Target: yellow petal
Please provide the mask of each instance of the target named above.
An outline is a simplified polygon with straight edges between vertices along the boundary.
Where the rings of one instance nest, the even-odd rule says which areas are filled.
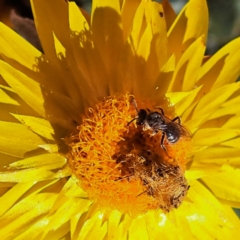
[[[232,139],[228,141],[226,141],[220,144],[223,146],[232,147],[233,148],[240,149],[240,138],[234,138],[236,139]]]
[[[238,115],[236,116],[234,116],[229,119],[222,127],[225,129],[229,128],[230,129],[239,129],[240,127],[240,116]]]
[[[4,78],[8,84],[12,87],[25,102],[41,116],[46,117],[46,109],[52,114],[48,114],[48,118],[52,118],[54,122],[57,122],[65,127],[65,121],[67,121],[69,126],[74,125],[72,121],[71,117],[77,121],[79,120],[79,116],[80,112],[78,111],[76,107],[71,100],[63,95],[59,94],[56,92],[47,90],[46,88],[33,80],[19,71],[18,71],[9,65],[2,61],[0,61],[0,66],[2,71],[1,73]]]
[[[32,69],[35,64],[36,66],[36,58],[40,57],[43,54],[40,52],[29,43],[23,38],[15,32],[0,22],[0,46],[5,46],[1,48],[1,52],[4,59],[6,57],[12,59],[14,55],[14,60],[20,63],[26,67],[30,69]]]
[[[0,121],[1,134],[0,135],[0,152],[14,156],[21,157],[23,157],[26,153],[36,149],[38,148],[38,146],[46,143],[39,136],[35,134],[31,131],[27,129],[27,127],[20,124],[8,122],[2,122]]]
[[[38,83],[35,82],[31,79],[22,73],[13,68],[4,62],[0,60],[1,73],[6,82],[15,90],[22,99],[38,113],[42,116],[46,115],[45,114],[45,110],[43,106],[44,105],[43,94],[40,87]]]
[[[173,54],[168,60],[164,66],[162,68],[159,74],[156,79],[156,81],[152,84],[152,88],[149,89],[149,91],[150,92],[146,91],[146,96],[151,96],[151,97],[156,103],[160,105],[160,102],[162,108],[166,107],[166,109],[169,105],[168,99],[165,103],[165,106],[163,102],[164,98],[166,100],[165,96],[167,92],[168,87],[171,82],[175,67],[175,57]]]
[[[166,97],[169,98],[171,105],[172,106],[174,106],[189,95],[191,93],[189,92],[168,92],[167,94],[166,92]]]
[[[12,168],[20,169],[29,168],[36,168],[40,169],[41,168],[46,170],[50,169],[54,169],[59,168],[65,164],[66,162],[66,158],[58,154],[49,154],[51,153],[47,154],[37,155],[32,157],[26,158],[22,160],[12,163],[9,166]],[[45,161],[42,160],[45,159]]]
[[[197,161],[206,164],[213,164],[221,166],[225,164],[229,164],[233,166],[239,166],[239,161],[240,149],[231,148],[219,147],[212,147],[205,149],[205,150],[198,153],[195,153],[194,157],[194,161]]]
[[[98,12],[98,8],[111,8],[112,10],[118,12],[116,13],[120,13],[120,4],[119,0],[96,0],[93,2],[92,9],[92,14],[90,15],[94,15],[97,10]],[[104,16],[107,18],[110,16]]]
[[[7,211],[18,201],[20,197],[28,191],[34,184],[34,182],[29,182],[25,183],[21,183],[17,184],[10,189],[5,194],[1,196],[0,201],[1,206],[2,206],[0,210],[0,216],[1,216]]]
[[[119,61],[116,58],[117,55],[116,50],[120,53],[123,46],[122,37],[122,32],[119,25],[120,16],[115,12],[113,19],[108,20],[109,14],[115,11],[110,8],[105,8],[97,7],[93,20],[91,28],[83,14],[74,3],[69,3],[69,17],[70,27],[73,32],[71,34],[71,40],[74,50],[72,53],[73,61],[68,56],[66,62],[72,70],[73,75],[75,80],[74,84],[77,84],[80,90],[82,97],[81,101],[85,101],[83,104],[85,108],[96,104],[99,99],[109,95],[109,80],[111,75],[113,80],[111,82],[110,88],[114,88],[114,84],[117,78],[117,74],[110,61],[116,60],[115,64],[117,65]],[[106,18],[107,23],[112,23],[112,27],[109,31],[104,27],[104,21],[102,21],[103,14]],[[75,91],[75,102],[80,95]],[[108,42],[113,41],[118,46],[113,46]],[[101,32],[104,30],[108,31],[106,33]],[[108,36],[106,40],[104,35]],[[112,20],[116,18],[116,22]],[[115,37],[115,40],[111,39]]]
[[[118,233],[119,230],[118,227],[120,223],[122,215],[123,214],[118,211],[114,210],[115,211],[111,211],[107,217],[108,225],[107,234],[107,238],[109,239],[113,239],[118,235],[119,239],[121,235],[119,234]]]
[[[235,213],[226,210],[211,193],[208,189],[198,182],[193,180],[192,185],[189,191],[187,197],[190,201],[184,201],[183,205],[177,210],[185,214],[192,232],[193,236],[197,239],[213,239],[213,238],[225,240],[226,239],[233,239],[237,237],[240,225],[240,220],[236,221],[234,217]],[[211,230],[214,229],[214,232]]]
[[[186,97],[182,99],[178,102],[176,103],[175,108],[176,109],[175,111],[178,116],[181,116],[182,122],[185,122],[190,113],[193,108],[194,110],[195,104],[194,106],[193,102],[201,89],[201,87],[198,87],[191,91],[190,92]]]
[[[141,0],[136,0],[132,1],[124,0],[123,3],[121,11],[123,35],[124,42],[127,39],[130,34],[131,33],[133,20],[136,10],[141,2]]]
[[[48,2],[50,1],[32,0],[31,2],[32,10],[34,15],[34,19],[38,34],[41,40],[41,42],[44,52],[57,66],[58,62],[55,50],[55,46],[54,42],[53,33],[60,39],[65,48],[72,49],[69,45],[70,43],[69,39],[70,35],[68,23],[68,12],[67,3],[63,1],[59,1],[55,0]],[[55,9],[54,13],[56,17],[52,17],[52,9]],[[59,24],[59,19],[61,19],[61,24]]]
[[[35,222],[29,227],[23,231],[18,233],[15,237],[14,239],[16,240],[33,239],[40,239],[42,234],[42,229],[46,227],[48,223],[48,219],[47,215],[45,216],[43,218],[43,216],[37,221]]]
[[[38,146],[40,147],[38,148],[41,148],[45,150],[50,153],[57,153],[59,150],[59,146],[56,144],[43,144]]]
[[[207,129],[199,129],[195,134],[193,137],[193,144],[196,146],[212,146],[222,142],[240,135],[240,132],[236,130],[232,129],[211,128],[205,128]]]
[[[66,199],[64,203],[60,206],[59,207],[53,214],[49,215],[49,222],[44,231],[43,237],[48,238],[47,235],[48,237],[51,233],[51,231],[54,231],[61,227],[64,224],[70,220],[76,210],[78,206],[79,205],[83,204],[83,201],[85,200],[81,200],[76,198],[69,198],[71,199]]]
[[[198,75],[199,69],[202,63],[202,59],[204,55],[205,49],[206,48],[204,44],[203,43],[203,37],[200,37],[188,47],[188,49],[184,52],[176,66],[171,84],[169,87],[168,91],[189,91],[193,89],[194,89],[196,80]]]
[[[186,178],[189,182],[191,185],[191,180],[196,180],[201,178],[207,174],[206,171],[203,170],[205,169],[195,170],[191,168],[190,169],[185,171],[185,176]]]
[[[4,239],[13,239],[17,236],[22,232],[31,227],[34,221],[39,221],[39,216],[40,216],[49,211],[52,205],[56,198],[56,194],[50,193],[40,193],[42,194],[33,195],[22,200],[16,204],[7,212],[1,220],[1,226],[4,226],[0,232],[0,236]]]
[[[32,131],[36,133],[41,136],[50,140],[54,140],[53,135],[54,137],[54,131],[51,125],[47,120],[40,118],[29,116],[14,114],[12,114],[15,118],[19,120],[22,124],[26,126]]]
[[[121,23],[120,9],[120,5],[118,0],[109,1],[105,0],[98,0],[93,2],[92,8],[91,21],[91,27],[94,45],[98,48],[101,55],[101,60],[103,61],[103,65],[106,69],[108,74],[110,75],[109,78],[113,77],[117,74],[112,67],[113,65],[117,63],[119,54],[123,48],[124,44],[123,39],[123,35]]]
[[[69,222],[64,223],[66,224],[61,225],[61,227],[53,231],[47,232],[49,233],[45,236],[41,238],[44,240],[53,239],[55,239],[69,240]]]
[[[227,165],[223,165],[220,172],[217,172],[209,176],[204,177],[203,180],[204,182],[218,198],[233,202],[237,202],[240,203],[240,190],[239,192],[240,186],[240,181],[239,183],[240,175],[240,169],[231,167],[232,166]]]
[[[240,38],[237,38],[225,46],[221,49],[215,54],[204,64],[200,70],[200,73],[198,79],[198,85],[205,84],[203,91],[210,88],[215,89],[225,85],[226,84],[236,81],[240,73],[240,67],[238,63],[240,60]],[[211,79],[211,81],[208,80]]]
[[[131,227],[129,229],[129,240],[138,239],[148,239],[148,234],[146,224],[143,217],[141,216],[132,221]]]
[[[99,239],[99,240],[103,239],[107,232],[107,222],[103,222],[103,213],[99,212],[96,212],[90,219],[86,219],[85,221],[78,237],[78,239]]]
[[[92,202],[90,201],[84,200],[86,201],[82,201],[80,205],[78,205],[76,209],[76,213],[71,219],[71,226],[70,224],[72,239],[78,239],[79,233],[81,231],[81,227],[86,219],[85,215],[91,208],[91,206]]]
[[[1,89],[0,90],[0,95],[1,103],[14,105],[19,106],[19,103],[8,95],[6,92]]]
[[[177,17],[169,30],[168,34],[169,46],[171,53],[175,53],[178,60],[182,54],[182,52],[186,50],[195,40],[202,36],[204,36],[203,42],[205,43],[207,37],[208,23],[208,12],[206,2],[205,0],[190,0],[182,10]]]
[[[159,76],[160,72],[159,70],[163,67],[166,62],[168,58],[167,43],[167,36],[165,19],[158,13],[164,12],[160,4],[151,2],[146,2],[142,3],[143,7],[144,15],[145,20],[146,18],[146,27],[143,33],[139,42],[138,48],[136,49],[136,53],[139,58],[137,60],[137,75],[135,79],[136,83],[137,93],[143,97],[147,97],[149,92]],[[145,63],[142,61],[145,60]],[[141,82],[138,80],[141,79]]]
[[[164,16],[166,20],[166,24],[168,31],[175,20],[177,15],[176,14],[173,9],[168,0],[164,0],[161,2],[164,12]]]
[[[192,115],[192,119],[188,124],[189,128],[192,129],[199,127],[196,125],[201,123],[199,122],[205,122],[209,117],[214,112],[235,92],[239,89],[240,85],[240,83],[231,83],[233,84],[228,84],[223,86],[223,87],[213,90],[207,94],[202,96],[197,105]],[[202,91],[203,87],[200,91],[200,94]],[[196,123],[196,119],[198,120]]]
[[[26,169],[28,170],[23,170],[11,172],[0,172],[0,181],[3,182],[15,182],[19,183],[33,181],[39,181],[53,179],[55,174],[53,172],[43,169]]]

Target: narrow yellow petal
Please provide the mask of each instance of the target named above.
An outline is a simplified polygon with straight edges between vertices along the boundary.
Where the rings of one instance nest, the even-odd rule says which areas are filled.
[[[235,115],[236,113],[236,109],[238,109],[240,103],[240,99],[239,92],[238,90],[236,93],[229,98],[229,100],[225,101],[222,105],[222,107],[217,110],[213,115],[211,115],[210,119],[218,118],[223,116],[230,115]]]
[[[189,182],[191,185],[191,180],[195,180],[199,179],[203,177],[207,174],[206,171],[202,170],[204,169],[199,170],[195,170],[191,169],[190,170],[186,170],[185,175],[186,178]]]
[[[196,146],[212,146],[222,142],[240,135],[239,131],[232,129],[211,128],[210,128],[205,128],[207,129],[199,129],[195,134],[193,137],[193,144]]]
[[[93,52],[90,36],[90,27],[87,20],[75,2],[69,2],[69,21],[71,32],[72,30],[71,38],[74,49],[73,54],[74,60],[71,64],[72,66],[75,65],[76,69],[73,71],[76,72],[77,78],[74,84],[79,85],[78,95],[80,95],[79,92],[81,92],[82,98],[80,102],[83,102],[83,105],[88,105],[89,106],[97,101],[96,99],[90,99],[96,94],[96,98],[100,96],[106,96],[106,92],[97,84],[100,80],[107,82],[107,77],[105,74],[104,67],[98,62],[102,62],[100,59],[100,55],[96,48]],[[84,103],[83,100],[84,98],[88,99],[89,103]],[[70,86],[70,90],[74,89],[70,84],[66,84]],[[96,69],[97,66],[99,66],[99,70],[101,67],[101,71]],[[79,102],[76,97],[75,102]],[[85,80],[88,84],[84,85]],[[81,77],[81,81],[77,80]],[[94,92],[94,95],[89,93]],[[90,38],[86,41],[88,36]],[[102,81],[103,86],[105,85]],[[81,74],[79,77],[79,72]],[[91,54],[87,53],[91,52]]]
[[[147,65],[147,69],[150,69],[147,72],[148,75],[152,75],[159,74],[159,69],[161,69],[166,62],[168,58],[168,50],[166,46],[168,46],[167,39],[167,32],[165,18],[161,16],[161,13],[163,13],[163,9],[161,4],[153,2],[151,2],[146,4],[145,13],[147,24],[151,26],[153,38],[151,42],[151,50],[148,58]]]
[[[78,239],[100,239],[98,240],[104,239],[105,236],[107,232],[107,222],[103,222],[103,213],[100,212],[96,212],[90,219],[86,219],[85,221],[78,237]]]
[[[240,138],[234,138],[236,139],[232,139],[228,141],[223,142],[222,144],[221,142],[221,145],[234,148],[239,149],[240,149]]]
[[[10,189],[9,190],[6,194],[2,195],[0,199],[1,208],[0,211],[0,216],[1,216],[6,212],[18,201],[20,197],[28,191],[34,184],[34,182],[28,182],[24,183],[21,183],[17,184]]]
[[[55,230],[48,232],[46,236],[42,236],[41,240],[42,239],[45,240],[54,239],[58,239],[67,240],[71,239],[69,237],[69,222],[64,223],[60,228],[59,228]]]
[[[234,116],[229,119],[222,127],[225,129],[229,128],[230,129],[239,129],[240,127],[240,115],[236,115],[238,116]]]
[[[175,105],[175,111],[178,116],[181,116],[182,121],[185,122],[188,116],[190,111],[187,111],[190,109],[196,106],[193,105],[195,104],[192,104],[198,94],[201,89],[201,87],[197,87],[199,88],[196,88],[191,91],[190,91],[189,95],[188,95],[180,101]]]
[[[120,8],[119,0],[114,0],[110,1],[104,0],[98,0],[93,2],[92,8],[91,21],[91,27],[94,45],[99,49],[101,56],[101,60],[103,61],[103,65],[111,76],[112,77],[117,73],[113,71],[112,66],[117,63],[118,60],[117,57],[121,51],[124,45],[123,39],[123,35],[121,23]]]
[[[123,3],[121,11],[123,33],[123,37],[124,41],[128,38],[132,30],[132,25],[134,17],[136,10],[139,5],[141,1],[142,0],[134,0],[130,1],[128,0],[124,0]]]
[[[139,6],[138,7],[133,20],[133,24],[132,28],[131,37],[130,37],[131,39],[134,51],[134,52],[137,51],[142,35],[145,30],[146,26],[146,21],[144,17],[144,6],[145,8],[144,2],[141,2]]]
[[[51,165],[51,168],[49,169],[54,169],[58,168],[66,163],[66,158],[58,154],[54,154],[48,153],[50,154],[46,154],[38,155],[21,160],[10,164],[9,167],[19,169],[30,168],[34,168],[34,167],[39,169],[42,168],[46,170],[48,170]],[[45,159],[45,161],[42,160]]]
[[[76,210],[78,205],[81,204],[83,200],[75,198],[69,198],[71,199],[66,199],[64,203],[51,215],[49,217],[49,223],[45,229],[44,228],[44,233],[43,237],[47,236],[49,231],[54,231],[61,227],[62,225],[70,220]]]
[[[174,106],[189,95],[191,93],[189,92],[168,92],[167,94],[166,92],[166,97],[169,98],[171,105]]]
[[[195,161],[200,162],[204,164],[213,164],[221,166],[225,164],[228,164],[233,166],[237,166],[239,165],[239,161],[240,149],[230,148],[225,148],[222,146],[220,147],[212,147],[205,149],[205,150],[198,153],[195,153],[193,161]]]
[[[27,129],[27,127],[20,124],[8,122],[4,122],[0,121],[0,127],[1,131],[0,138],[0,152],[10,155],[18,157],[23,157],[26,153],[36,149],[40,146],[39,145],[45,144],[41,137],[38,136],[38,135]],[[20,147],[17,146],[22,146]]]
[[[179,209],[182,213],[186,215],[190,227],[193,235],[197,239],[211,239],[215,238],[223,240],[228,239],[234,239],[234,237],[237,237],[240,225],[240,221],[236,221],[233,215],[235,215],[233,212],[227,211],[225,209],[205,186],[204,186],[197,181],[192,181],[192,186],[188,193],[189,202],[185,201]],[[214,232],[211,230],[214,229]]]
[[[31,0],[32,12],[33,10],[35,24],[37,29],[38,34],[41,40],[41,42],[45,55],[50,59],[58,66],[58,62],[55,50],[54,38],[53,37],[53,32],[61,42],[65,48],[71,49],[69,40],[70,36],[68,21],[68,6],[66,2],[61,0],[62,1],[55,0],[51,1]],[[52,9],[55,9],[54,13],[56,17],[52,18]],[[59,19],[61,19],[61,24],[59,24]]]
[[[187,125],[191,125],[192,130],[193,129],[197,127],[196,123],[199,124],[199,122],[205,122],[209,117],[211,115],[228,99],[231,95],[239,89],[240,83],[231,83],[233,84],[228,84],[223,86],[223,87],[213,90],[207,94],[202,96],[193,112],[192,119]],[[203,87],[201,89],[199,94],[201,94]],[[198,123],[194,121],[197,119]]]
[[[4,239],[13,239],[26,229],[30,228],[34,221],[39,219],[36,219],[43,214],[48,212],[56,198],[56,194],[50,193],[42,193],[40,194],[34,195],[26,198],[22,200],[16,204],[7,212],[1,220],[1,226],[5,227],[1,229],[0,236]]]
[[[164,0],[161,2],[164,12],[164,16],[166,20],[166,24],[168,31],[174,22],[177,16],[169,2],[169,0]]]
[[[168,35],[169,45],[171,53],[175,53],[178,60],[182,54],[182,52],[186,50],[195,40],[202,36],[204,36],[203,42],[205,43],[207,37],[208,23],[208,11],[206,3],[206,0],[190,0],[185,6],[182,10],[177,17],[169,30]]]
[[[6,57],[12,59],[14,55],[14,60],[20,63],[24,66],[30,69],[34,69],[33,68],[36,64],[36,58],[40,57],[43,54],[36,49],[22,37],[12,30],[0,22],[0,46],[5,46],[1,48],[1,52],[4,59]]]
[[[97,10],[98,12],[99,8],[103,8],[105,7],[113,9],[113,11],[117,11],[115,12],[120,13],[120,4],[119,0],[95,0],[92,5],[92,11],[91,15],[93,16],[96,12]]]
[[[29,227],[22,232],[19,232],[15,238],[13,239],[17,240],[32,239],[41,239],[42,231],[43,227],[44,229],[46,225],[47,226],[49,220],[47,216],[46,214],[44,217],[42,215],[40,219],[32,224],[31,227]]]
[[[141,216],[132,221],[131,228],[130,226],[128,233],[129,231],[129,240],[138,239],[148,239],[148,235],[145,219]]]
[[[73,215],[70,221],[70,227],[71,235],[72,239],[78,239],[79,233],[81,230],[80,226],[84,223],[79,220],[81,219],[82,215],[86,213],[91,207],[92,202],[89,200],[90,201],[84,200],[86,201],[81,201],[81,204],[77,206],[75,210],[76,214]]]
[[[146,96],[151,96],[151,98],[157,103],[155,104],[160,104],[161,102],[161,107],[164,108],[169,106],[169,102],[167,101],[166,100],[163,104],[163,99],[165,99],[165,95],[167,92],[168,87],[171,82],[175,67],[175,57],[173,54],[168,60],[164,66],[162,68],[159,74],[156,78],[156,81],[152,83],[152,88],[148,87],[149,89],[149,93],[147,90],[145,93]]]
[[[56,175],[51,171],[50,171],[43,169],[25,169],[27,170],[22,170],[11,172],[0,172],[0,181],[3,182],[15,182],[19,183],[33,181],[41,181],[45,180],[54,179],[54,175]]]
[[[118,231],[118,227],[120,223],[122,215],[122,213],[119,213],[121,212],[114,210],[116,211],[111,211],[108,216],[107,221],[108,221],[107,238],[110,239],[115,239],[113,238],[117,239],[116,236]],[[120,237],[122,235],[118,235],[120,239]]]
[[[240,175],[240,171],[238,168],[234,168],[228,165],[223,165],[220,172],[217,172],[209,176],[203,177],[203,179],[204,183],[208,186],[215,195],[217,197],[221,199],[227,200],[240,203],[240,190],[239,192],[240,186],[240,181],[239,183]]]
[[[22,124],[26,126],[32,131],[45,138],[50,140],[54,140],[54,130],[51,125],[48,121],[42,118],[40,118],[29,116],[22,115],[16,114],[12,114],[15,118],[19,120]]]
[[[67,121],[69,126],[74,125],[72,118],[77,122],[79,120],[79,116],[80,112],[72,101],[67,97],[56,92],[50,91],[43,86],[38,83],[14,68],[2,61],[0,61],[0,66],[2,71],[1,73],[4,78],[8,84],[12,87],[25,102],[41,116],[46,117],[46,110],[52,113],[48,114],[48,118],[53,120],[53,121],[63,125],[65,127],[64,121]],[[61,108],[58,107],[61,105]]]
[[[36,111],[39,115],[44,116],[45,114],[44,103],[44,99],[42,91],[40,85],[36,82],[31,79],[27,76],[13,68],[9,65],[2,61],[0,61],[1,74],[5,80],[18,94],[24,101]]]
[[[184,52],[176,66],[176,67],[172,81],[168,91],[189,91],[193,89],[194,89],[196,80],[198,75],[199,69],[202,63],[202,59],[204,55],[205,49],[206,48],[203,43],[203,37],[200,37],[193,43],[188,47],[188,49]]]
[[[6,92],[1,89],[0,90],[0,99],[1,103],[14,105],[19,106],[19,103],[8,95]]]
[[[236,81],[240,73],[240,67],[238,63],[239,63],[240,59],[240,38],[237,38],[225,46],[221,49],[215,54],[204,64],[200,70],[200,73],[198,79],[198,83],[199,85],[203,84],[207,86],[204,89],[211,89],[209,88],[215,89],[225,85],[226,84],[231,83]],[[211,79],[211,81],[208,80]]]
[[[57,144],[42,144],[44,145],[39,145],[39,148],[41,148],[45,150],[50,153],[57,153],[59,150],[59,148]]]

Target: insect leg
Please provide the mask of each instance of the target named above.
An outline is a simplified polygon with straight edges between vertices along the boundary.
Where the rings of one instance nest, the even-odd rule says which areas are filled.
[[[129,126],[135,119],[136,121],[138,117],[133,118],[130,122],[128,122],[127,126]]]
[[[178,121],[178,124],[181,124],[181,120],[179,116],[177,118],[176,116],[173,120],[172,118],[172,122]]]
[[[165,132],[162,132],[161,142],[159,143],[161,143],[161,147],[165,152],[168,157],[170,158],[172,158],[168,155],[167,150],[164,144],[165,134]]]
[[[132,102],[137,112],[139,112],[138,107],[137,109],[137,104],[135,98],[132,98]]]
[[[164,117],[164,112],[162,108],[160,107],[158,107],[154,108],[160,110],[161,113]]]

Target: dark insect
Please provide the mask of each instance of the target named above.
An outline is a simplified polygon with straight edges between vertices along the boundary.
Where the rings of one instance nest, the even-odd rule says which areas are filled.
[[[163,150],[167,153],[164,143],[165,137],[169,143],[172,144],[176,143],[181,137],[189,137],[190,139],[190,134],[181,124],[181,122],[180,117],[176,117],[172,120],[165,116],[162,108],[157,108],[161,111],[160,112],[156,111],[151,111],[148,109],[142,109],[138,110],[137,105],[135,99],[133,99],[133,103],[137,112],[138,115],[128,123],[128,125],[132,122],[136,120],[136,124],[143,127],[144,130],[150,129],[151,130],[153,135],[157,134],[160,130],[162,132],[162,136],[161,139],[160,144]]]

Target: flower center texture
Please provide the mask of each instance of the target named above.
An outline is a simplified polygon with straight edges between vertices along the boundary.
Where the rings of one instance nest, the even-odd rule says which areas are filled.
[[[189,151],[191,144],[191,139],[187,132],[180,123],[178,118],[173,120],[164,115],[163,109],[155,107],[153,103],[142,101],[129,94],[125,94],[106,98],[94,107],[88,109],[82,118],[81,125],[77,127],[77,131],[71,135],[69,143],[70,148],[69,161],[72,171],[79,181],[79,185],[88,193],[89,198],[98,203],[101,207],[113,209],[135,216],[139,214],[147,212],[148,210],[161,209],[165,212],[169,212],[171,209],[179,207],[187,193],[189,187],[187,181],[184,176],[186,157]]]

